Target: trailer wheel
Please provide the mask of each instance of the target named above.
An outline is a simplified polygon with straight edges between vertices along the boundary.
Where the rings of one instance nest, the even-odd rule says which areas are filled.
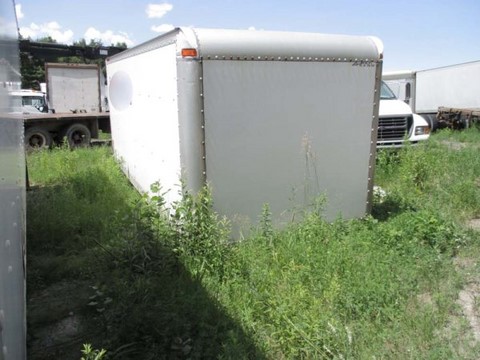
[[[71,148],[89,146],[91,139],[91,133],[88,127],[82,124],[73,124],[65,129],[62,134],[61,138],[66,138],[68,144]]]
[[[46,130],[42,128],[38,127],[33,127],[26,130],[25,135],[25,145],[27,150],[44,149],[49,148],[52,144],[52,137],[50,133]]]

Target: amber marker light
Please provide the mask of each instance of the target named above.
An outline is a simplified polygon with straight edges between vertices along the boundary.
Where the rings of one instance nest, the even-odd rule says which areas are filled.
[[[197,57],[197,50],[192,48],[185,48],[181,50],[181,53],[182,57]]]

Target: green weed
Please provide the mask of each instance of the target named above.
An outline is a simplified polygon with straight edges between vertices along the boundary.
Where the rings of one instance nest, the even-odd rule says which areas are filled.
[[[81,351],[83,355],[80,360],[100,360],[104,359],[106,354],[106,350],[104,349],[99,350],[95,349],[92,348],[90,344],[84,344],[82,349]]]
[[[213,276],[223,276],[225,260],[228,255],[229,225],[227,219],[220,219],[217,214],[213,211],[213,203],[210,188],[206,185],[198,194],[194,195],[184,190],[182,200],[177,203],[173,204],[173,212],[171,220],[173,226],[175,230],[175,238],[173,251],[179,255],[180,259],[195,276],[201,278],[206,272]]]

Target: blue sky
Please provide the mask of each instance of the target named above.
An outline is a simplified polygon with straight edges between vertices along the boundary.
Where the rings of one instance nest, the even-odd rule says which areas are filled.
[[[418,70],[472,61],[480,60],[480,27],[477,22],[480,15],[480,0],[474,0],[365,0],[361,1],[349,0],[177,0],[159,1],[121,0],[15,0],[20,31],[25,36],[34,39],[49,35],[63,43],[70,43],[81,38],[102,40],[104,44],[126,42],[131,47],[157,36],[162,32],[178,26],[192,26],[196,27],[295,31],[358,35],[375,35],[384,42],[384,71],[408,69]]]

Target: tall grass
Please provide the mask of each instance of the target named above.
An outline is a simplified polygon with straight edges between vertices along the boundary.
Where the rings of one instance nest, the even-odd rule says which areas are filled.
[[[456,312],[455,300],[464,280],[455,270],[452,259],[467,249],[478,254],[478,234],[464,229],[463,222],[478,215],[480,188],[479,184],[480,164],[479,150],[472,144],[453,150],[444,140],[447,135],[441,133],[425,146],[378,153],[376,180],[387,196],[377,198],[372,216],[362,219],[326,222],[315,213],[281,231],[272,229],[268,203],[259,211],[260,225],[249,238],[237,243],[228,242],[228,222],[213,213],[211,195],[208,187],[196,196],[188,194],[169,212],[162,211],[161,189],[156,185],[157,196],[150,199],[138,196],[122,176],[108,149],[55,150],[29,156],[29,168],[32,182],[43,185],[29,194],[29,242],[34,242],[31,251],[33,276],[48,283],[81,275],[96,285],[92,305],[85,304],[87,320],[101,330],[96,337],[96,346],[107,348],[110,357],[139,359],[170,358],[367,359],[377,358],[418,359],[474,358],[475,350],[467,336],[460,337],[449,328],[451,314]],[[39,260],[45,253],[50,255],[50,268]],[[464,323],[459,331],[468,332]]]
[[[425,145],[412,148],[406,148],[397,153],[381,152],[378,157],[376,181],[379,185],[388,187],[390,194],[389,201],[395,201],[398,205],[441,212],[444,217],[454,219],[461,222],[480,215],[479,211],[480,195],[480,148],[478,147],[479,133],[475,128],[468,131],[451,133],[447,130],[439,133]],[[470,140],[462,143],[456,139]],[[477,142],[473,142],[476,137]]]
[[[93,271],[91,266],[87,263],[90,257],[80,255],[96,248],[98,242],[110,233],[110,223],[114,217],[123,216],[130,211],[130,203],[140,197],[135,192],[111,158],[111,151],[107,148],[69,150],[68,148],[56,148],[49,151],[39,151],[30,154],[27,159],[30,184],[32,188],[27,197],[27,234],[30,276],[29,283],[35,286],[46,285],[63,277]]]

